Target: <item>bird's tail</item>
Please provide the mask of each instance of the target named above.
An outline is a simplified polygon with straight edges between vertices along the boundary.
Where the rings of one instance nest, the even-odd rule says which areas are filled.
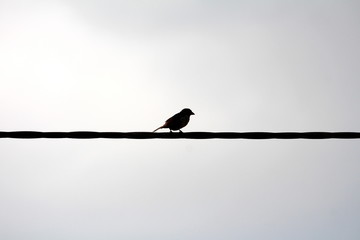
[[[155,132],[160,129],[164,127],[165,126],[162,126],[158,128],[153,131],[154,132]]]

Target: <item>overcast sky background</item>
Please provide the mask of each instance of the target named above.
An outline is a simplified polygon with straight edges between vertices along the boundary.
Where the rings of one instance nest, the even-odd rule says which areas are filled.
[[[184,131],[360,131],[359,91],[360,87],[360,2],[348,0],[319,1],[182,0],[122,1],[109,0],[7,1],[0,0],[0,125],[2,131],[28,130],[43,131],[151,131],[160,126],[165,120],[185,107],[191,108],[195,114]],[[107,239],[165,240],[172,239],[251,239],[255,240],[270,239],[360,239],[360,149],[358,140],[55,140],[37,139],[30,140],[0,139],[0,238],[7,240],[84,239],[88,240]]]

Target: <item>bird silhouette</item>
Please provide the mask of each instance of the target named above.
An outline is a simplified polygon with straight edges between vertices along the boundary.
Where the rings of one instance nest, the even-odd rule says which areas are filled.
[[[170,132],[178,130],[182,133],[182,132],[180,129],[184,127],[188,124],[191,115],[196,115],[188,108],[186,108],[184,109],[167,120],[166,120],[165,124],[153,131],[154,132],[160,129],[165,128],[169,128]]]

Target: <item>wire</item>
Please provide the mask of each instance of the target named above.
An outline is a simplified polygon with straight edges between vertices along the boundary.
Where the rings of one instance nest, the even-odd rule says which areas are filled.
[[[19,131],[5,132],[3,130],[0,134],[0,138],[30,139],[43,138],[57,139],[58,138],[87,139],[105,138],[108,139],[360,139],[360,132],[201,132],[173,133],[132,132],[102,132],[84,131],[62,132],[49,132],[27,131]]]

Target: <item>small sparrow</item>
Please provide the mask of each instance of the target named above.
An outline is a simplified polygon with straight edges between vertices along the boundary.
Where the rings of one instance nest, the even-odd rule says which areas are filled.
[[[173,130],[180,130],[178,131],[182,133],[182,132],[180,129],[184,127],[188,124],[191,115],[195,115],[190,109],[186,108],[180,112],[176,114],[167,120],[166,120],[165,124],[153,131],[154,132],[160,129],[165,128],[169,128],[170,130],[171,133],[172,131]]]

